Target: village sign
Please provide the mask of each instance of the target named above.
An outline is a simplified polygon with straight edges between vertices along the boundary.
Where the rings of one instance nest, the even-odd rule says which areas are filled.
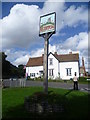
[[[53,13],[47,14],[43,16],[40,16],[40,25],[39,36],[43,37],[45,41],[44,46],[44,58],[43,67],[44,81],[44,92],[47,93],[48,93],[48,51],[49,39],[54,33],[55,35],[56,29],[56,14],[54,11]]]

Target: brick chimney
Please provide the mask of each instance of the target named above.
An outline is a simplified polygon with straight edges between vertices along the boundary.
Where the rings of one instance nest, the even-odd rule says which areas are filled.
[[[84,60],[83,56],[82,59],[82,66],[85,67]]]
[[[42,54],[42,57],[44,57],[44,54]]]
[[[83,76],[84,75],[85,77],[86,72],[85,68],[84,57],[82,57],[82,65],[84,72]]]
[[[69,54],[72,54],[72,51],[70,51]]]
[[[55,55],[57,55],[57,52],[54,52]]]

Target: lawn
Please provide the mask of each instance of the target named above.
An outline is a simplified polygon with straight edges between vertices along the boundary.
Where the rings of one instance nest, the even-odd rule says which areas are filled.
[[[49,88],[49,91],[53,91],[61,96],[65,96],[67,101],[66,107],[66,111],[63,113],[59,114],[55,114],[45,115],[46,116],[40,115],[38,116],[36,113],[34,114],[27,112],[24,107],[24,98],[31,95],[36,92],[38,91],[38,92],[43,90],[43,88],[41,87],[29,87],[25,88],[11,88],[3,89],[2,92],[2,113],[3,119],[10,118],[17,118],[15,119],[20,118],[30,118],[30,119],[34,117],[34,118],[38,117],[42,117],[47,118],[45,117],[55,118],[55,120],[60,118],[67,119],[84,119],[86,120],[88,117],[88,110],[89,112],[88,108],[89,106],[88,102],[90,102],[89,95],[90,97],[89,93],[77,91],[63,89],[55,88]]]
[[[0,87],[0,120],[2,117],[2,89]]]

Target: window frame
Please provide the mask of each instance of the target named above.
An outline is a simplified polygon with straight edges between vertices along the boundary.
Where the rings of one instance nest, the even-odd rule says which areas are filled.
[[[54,76],[54,69],[49,69],[49,76]]]
[[[49,65],[53,65],[53,58],[49,58]]]
[[[72,71],[71,73],[72,68],[66,68],[66,76],[72,76]]]
[[[30,73],[30,77],[35,77],[35,73]]]

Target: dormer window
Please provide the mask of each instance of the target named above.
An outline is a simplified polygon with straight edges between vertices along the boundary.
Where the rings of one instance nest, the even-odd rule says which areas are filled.
[[[50,65],[53,65],[53,59],[51,57],[49,60]]]

